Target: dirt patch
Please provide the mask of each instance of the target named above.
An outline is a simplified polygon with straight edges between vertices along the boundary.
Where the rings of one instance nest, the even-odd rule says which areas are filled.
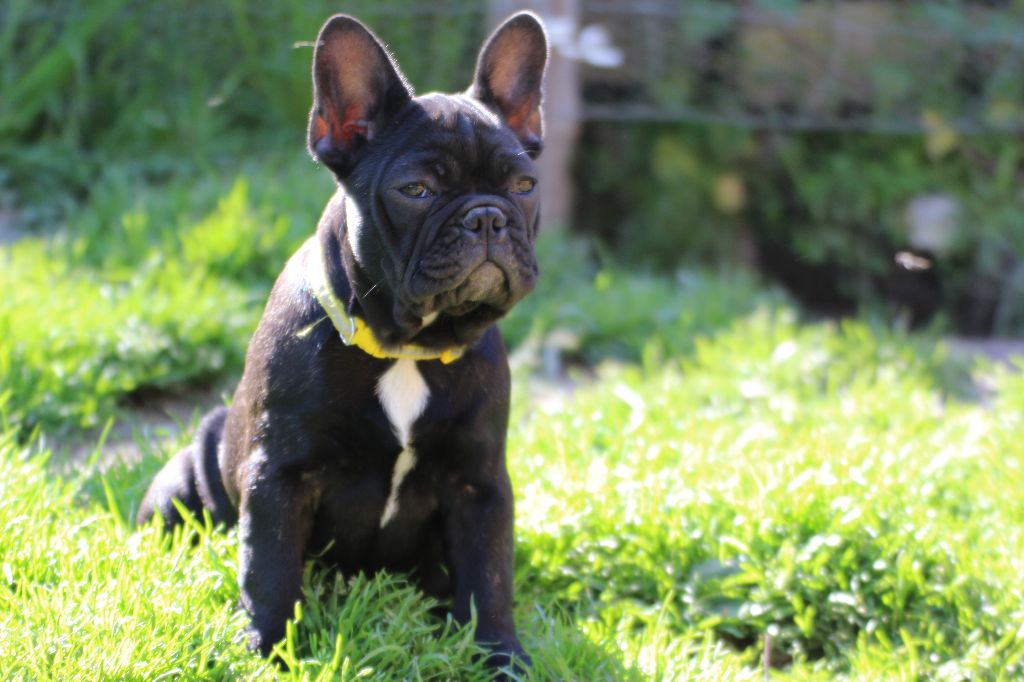
[[[225,398],[230,396],[230,386],[216,385],[181,394],[168,394],[149,396],[144,403],[123,407],[102,445],[99,461],[100,468],[104,469],[117,462],[134,463],[140,461],[144,448],[164,449],[173,447],[184,432],[191,432],[205,413],[217,405],[224,404]],[[86,431],[61,445],[67,455],[58,459],[73,468],[80,467],[93,456],[102,435],[102,427]]]
[[[998,373],[1005,370],[1018,371],[1024,370],[1024,339],[1010,338],[955,337],[946,339],[945,343],[953,359],[966,363],[970,368],[970,398],[985,407],[992,407],[994,399],[999,387]],[[987,361],[995,364],[997,369],[993,370],[993,365],[978,361]]]
[[[956,337],[945,340],[953,356],[969,359],[983,358],[1007,365],[1020,367],[1024,360],[1024,339],[1014,338],[988,338],[966,337]],[[1019,362],[1014,363],[1015,357]]]
[[[0,206],[0,246],[12,244],[27,236],[27,233],[17,227],[16,219],[17,215],[13,209]]]

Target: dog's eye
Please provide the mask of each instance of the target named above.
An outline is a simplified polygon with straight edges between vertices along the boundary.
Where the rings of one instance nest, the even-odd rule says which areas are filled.
[[[511,192],[518,194],[528,194],[533,191],[537,183],[535,179],[528,177],[520,177],[512,183]]]
[[[414,198],[426,198],[434,195],[434,192],[424,183],[419,182],[415,183],[411,183],[400,188],[399,191],[406,196]]]

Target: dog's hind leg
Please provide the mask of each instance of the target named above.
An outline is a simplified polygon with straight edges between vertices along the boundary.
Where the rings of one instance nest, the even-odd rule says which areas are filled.
[[[218,450],[227,413],[227,407],[218,407],[206,415],[201,423],[194,442],[177,453],[161,470],[154,479],[142,501],[137,516],[137,525],[145,524],[156,514],[160,515],[168,529],[182,523],[182,519],[172,500],[176,499],[197,518],[201,519],[204,510],[208,511],[215,525],[221,524],[230,527],[237,521],[237,513],[224,490],[218,462]]]

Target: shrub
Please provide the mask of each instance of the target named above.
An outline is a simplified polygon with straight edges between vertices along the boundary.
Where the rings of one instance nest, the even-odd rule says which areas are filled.
[[[940,159],[928,152],[928,138],[846,133],[762,134],[719,127],[667,124],[622,126],[592,123],[585,131],[577,173],[581,182],[576,223],[580,231],[597,235],[626,261],[670,268],[693,262],[730,262],[739,257],[755,261],[794,290],[805,301],[832,310],[848,311],[882,301],[910,313],[915,322],[927,321],[936,310],[964,333],[1024,333],[1024,261],[1021,249],[1024,242],[1024,197],[1018,188],[1024,172],[1024,148],[1013,139],[993,137],[959,138]],[[958,206],[957,232],[941,252],[924,252],[909,232],[905,212],[912,199],[941,194]],[[912,252],[932,263],[929,270],[914,273],[898,266],[893,257],[900,251]]]

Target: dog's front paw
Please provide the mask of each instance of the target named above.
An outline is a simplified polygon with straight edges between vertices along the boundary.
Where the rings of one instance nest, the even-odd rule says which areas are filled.
[[[265,657],[269,656],[275,644],[283,638],[285,630],[281,627],[274,628],[266,627],[258,627],[255,625],[250,625],[245,632],[247,648],[251,651],[258,653]]]
[[[489,647],[490,651],[485,664],[495,672],[493,680],[506,680],[510,679],[507,672],[513,673],[517,676],[526,674],[532,663],[531,659],[518,641]]]

